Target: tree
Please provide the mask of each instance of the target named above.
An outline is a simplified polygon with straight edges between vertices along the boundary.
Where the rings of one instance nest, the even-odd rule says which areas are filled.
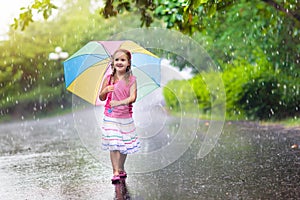
[[[141,26],[149,27],[155,18],[162,19],[165,23],[167,28],[174,28],[184,33],[192,34],[194,32],[203,30],[206,26],[205,22],[207,17],[212,17],[218,12],[226,12],[231,6],[243,2],[243,0],[190,0],[192,1],[184,0],[138,0],[124,0],[118,1],[110,0],[106,0],[104,7],[100,9],[100,14],[107,18],[117,15],[126,11],[140,15]],[[35,2],[26,8],[21,8],[24,12],[20,14],[19,18],[15,20],[13,25],[16,29],[20,26],[23,31],[33,20],[33,12],[42,13],[44,18],[47,19],[51,16],[52,10],[58,8],[49,0],[35,0]],[[300,16],[299,12],[300,6],[300,2],[296,0],[292,0],[288,1],[284,0],[255,0],[256,3],[264,3],[266,8],[270,6],[283,13],[294,21],[296,27],[300,28]]]
[[[38,21],[32,24],[22,31],[11,29],[9,33],[9,40],[0,42],[0,118],[12,115],[16,118],[25,117],[33,117],[37,114],[46,114],[46,113],[70,108],[72,98],[65,88],[62,60],[54,61],[48,59],[49,53],[54,51],[56,46],[60,46],[71,55],[88,42],[92,40],[97,40],[107,38],[111,35],[115,34],[116,30],[123,30],[129,27],[135,28],[139,26],[139,21],[132,19],[129,15],[115,18],[111,19],[109,23],[98,15],[90,10],[90,5],[86,4],[86,0],[79,0],[75,2],[72,0],[68,0],[62,9],[55,18],[46,22],[42,21]],[[122,22],[130,25],[126,26],[119,26]]]
[[[214,17],[207,20],[207,28],[201,33],[195,33],[195,38],[201,38],[205,41],[209,41],[209,45],[205,45],[204,41],[202,43],[213,57],[214,60],[226,63],[242,58],[247,60],[251,63],[254,64],[258,56],[267,55],[267,59],[272,63],[274,67],[285,72],[295,75],[295,77],[299,77],[295,71],[300,60],[299,46],[300,42],[300,32],[299,28],[295,27],[294,21],[290,18],[286,18],[282,12],[277,11],[272,7],[265,7],[265,3],[257,1],[243,1],[245,2],[233,6],[225,13],[216,13]],[[257,53],[261,51],[263,53]]]
[[[98,9],[98,18],[94,18],[91,23],[88,15],[83,16],[80,10],[72,11],[72,17],[67,18],[69,12],[64,9],[65,17],[63,23],[66,30],[60,38],[60,42],[68,40],[65,47],[70,54],[90,40],[99,37],[98,20],[103,20],[99,14],[111,20],[105,21],[101,28],[101,33],[114,34],[114,24],[127,16],[132,21],[143,26],[150,26],[159,21],[164,21],[166,27],[176,29],[191,36],[205,47],[208,52],[218,64],[223,75],[228,96],[228,107],[233,114],[242,112],[241,107],[245,111],[254,109],[264,97],[264,92],[254,98],[246,98],[253,92],[264,86],[265,81],[271,83],[278,80],[278,84],[283,86],[283,92],[276,93],[278,98],[272,106],[274,111],[285,110],[291,114],[284,113],[284,116],[293,116],[298,107],[293,102],[299,103],[298,91],[299,87],[299,63],[300,59],[299,48],[300,41],[299,20],[297,11],[300,2],[296,1],[275,0],[271,1],[263,0],[223,0],[169,1],[156,0],[152,1],[126,1],[106,1],[104,8]],[[203,104],[200,108],[207,109],[206,103],[210,101],[203,101],[206,97],[198,94],[205,94],[205,89],[197,87],[197,96]],[[184,59],[178,59],[176,54],[169,57],[182,67],[189,64]],[[260,76],[262,73],[273,73],[269,75],[277,77],[269,80],[267,76]],[[15,73],[11,76],[18,80],[21,73]],[[246,78],[236,78],[236,74],[240,75],[242,71]],[[257,113],[246,112],[247,116],[252,114],[255,119]],[[33,78],[36,74],[35,71],[28,70]],[[61,30],[53,23],[51,29]],[[90,5],[81,0],[85,9]],[[70,23],[73,19],[78,22],[75,26]],[[1,89],[10,87],[1,83]],[[5,69],[5,74],[9,74],[11,70]],[[187,99],[187,102],[193,102],[195,99]],[[179,89],[182,83],[175,84]],[[19,87],[14,84],[14,91]],[[200,81],[195,80],[195,86]],[[3,101],[8,100],[3,95]],[[177,101],[172,101],[175,107]],[[15,21],[20,23],[22,18]],[[246,106],[250,101],[251,107]],[[288,91],[284,88],[293,88]],[[135,16],[141,16],[140,20]],[[29,9],[36,9],[29,6]],[[265,109],[269,109],[267,104]],[[74,2],[69,0],[65,2]]]

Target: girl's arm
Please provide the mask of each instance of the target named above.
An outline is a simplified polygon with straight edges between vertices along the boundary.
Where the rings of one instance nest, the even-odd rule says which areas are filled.
[[[113,99],[110,103],[111,106],[113,107],[123,105],[127,105],[135,102],[137,97],[137,85],[136,80],[130,88],[130,96],[128,98],[118,101],[113,101]]]
[[[114,90],[114,86],[112,85],[108,85],[108,78],[106,77],[101,88],[99,96],[99,99],[102,101],[106,100],[107,96],[108,91],[109,92],[112,92]]]

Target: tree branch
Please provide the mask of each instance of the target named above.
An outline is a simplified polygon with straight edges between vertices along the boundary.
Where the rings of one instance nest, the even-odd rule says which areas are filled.
[[[261,0],[264,2],[273,7],[277,10],[283,12],[288,16],[293,19],[296,20],[296,21],[299,26],[300,22],[300,15],[298,13],[294,13],[290,11],[289,10],[284,8],[284,7],[273,0]]]

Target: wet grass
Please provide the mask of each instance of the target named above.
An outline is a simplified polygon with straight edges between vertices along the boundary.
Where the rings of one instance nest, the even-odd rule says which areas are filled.
[[[290,118],[282,120],[278,120],[276,121],[277,120],[261,121],[260,123],[261,125],[272,126],[280,125],[285,127],[288,128],[300,128],[300,118],[294,117],[296,118]]]
[[[225,121],[228,122],[234,122],[253,123],[258,124],[262,126],[278,126],[286,128],[293,128],[291,129],[297,128],[295,129],[300,128],[300,118],[295,116],[296,117],[290,117],[285,119],[277,120],[272,119],[268,120],[251,120],[245,116],[241,115],[231,116],[226,115],[225,117]],[[202,120],[206,121],[213,120],[224,120],[224,117],[221,115],[216,115],[206,114],[187,112],[180,112],[170,111],[169,109],[168,113],[173,116],[178,117],[197,117]]]

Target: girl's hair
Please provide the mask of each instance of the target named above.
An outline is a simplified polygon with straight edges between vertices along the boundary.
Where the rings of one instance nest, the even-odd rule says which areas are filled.
[[[127,66],[126,71],[125,77],[124,77],[128,85],[129,81],[129,77],[132,75],[131,64],[131,55],[130,51],[129,51],[125,49],[119,49],[117,50],[116,50],[112,56],[111,66],[112,72],[111,77],[112,75],[113,79],[116,72],[116,69],[114,67],[114,60],[117,53],[124,53],[126,56],[128,60],[129,66]]]

